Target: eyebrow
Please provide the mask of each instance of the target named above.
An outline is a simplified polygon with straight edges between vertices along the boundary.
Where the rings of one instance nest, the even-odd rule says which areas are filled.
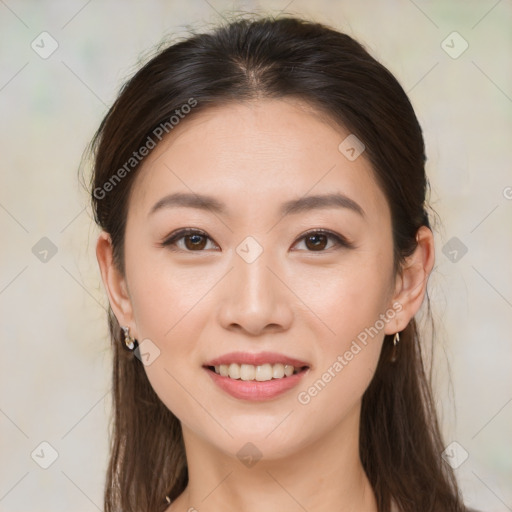
[[[362,207],[356,202],[344,194],[338,193],[331,193],[329,194],[305,196],[300,198],[287,201],[281,205],[280,212],[281,216],[296,214],[317,209],[334,208],[350,209],[365,219],[365,213]],[[217,199],[211,196],[191,193],[174,193],[166,196],[159,200],[150,210],[149,215],[163,209],[185,207],[211,211],[223,215],[227,215],[227,210],[225,205]]]

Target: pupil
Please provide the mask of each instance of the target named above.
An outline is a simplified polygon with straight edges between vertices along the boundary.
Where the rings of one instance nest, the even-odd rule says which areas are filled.
[[[322,245],[322,244],[325,240],[325,235],[320,235],[322,234],[318,235],[310,235],[308,238],[308,240],[316,240],[316,242],[313,242],[312,246],[316,248],[317,248]],[[323,239],[321,240],[318,239]]]
[[[188,240],[193,248],[200,248],[204,245],[204,241],[202,239],[202,235],[198,235],[197,234],[193,235],[189,235]]]

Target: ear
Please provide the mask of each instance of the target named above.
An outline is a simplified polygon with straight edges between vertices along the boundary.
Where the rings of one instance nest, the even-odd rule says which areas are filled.
[[[392,300],[390,304],[399,303],[402,309],[397,312],[394,322],[389,322],[386,327],[385,334],[394,334],[405,329],[409,322],[421,307],[426,291],[428,278],[434,265],[435,257],[434,241],[432,231],[426,226],[421,226],[418,230],[416,237],[417,242],[417,246],[413,254],[409,256],[404,264],[400,273],[396,276],[395,285],[395,291]]]
[[[133,311],[125,278],[123,277],[114,263],[112,241],[109,233],[102,231],[97,241],[96,250],[96,254],[101,273],[102,280],[108,295],[110,305],[120,325],[131,327],[132,333],[135,328],[133,316]]]

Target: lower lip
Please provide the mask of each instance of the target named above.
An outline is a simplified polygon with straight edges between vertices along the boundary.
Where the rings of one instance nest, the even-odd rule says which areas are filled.
[[[305,374],[307,373],[308,369],[302,371],[296,374],[278,379],[272,379],[268,381],[245,381],[222,376],[206,368],[204,369],[210,376],[215,384],[217,384],[221,389],[235,398],[253,401],[263,401],[272,399],[291,389],[296,386]]]

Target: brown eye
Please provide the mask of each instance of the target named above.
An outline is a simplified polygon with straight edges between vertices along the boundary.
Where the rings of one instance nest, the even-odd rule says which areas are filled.
[[[195,234],[191,235],[190,235],[183,237],[185,241],[185,245],[187,249],[193,250],[198,249],[202,249],[205,247],[206,243],[206,238],[201,235]]]
[[[315,230],[305,234],[299,240],[299,242],[304,241],[308,253],[309,252],[327,252],[326,249],[346,247],[344,248],[351,248],[354,246],[350,243],[342,236],[326,230]],[[332,245],[328,247],[329,240],[333,241]]]
[[[203,252],[210,240],[214,246],[218,248],[211,238],[205,233],[196,229],[186,228],[176,232],[160,244],[163,247],[168,247],[174,251],[197,252]],[[328,249],[345,247],[350,249],[354,246],[342,236],[326,230],[316,230],[305,234],[299,239],[299,243],[304,240],[307,252],[327,252]],[[333,243],[329,246],[330,239]]]
[[[160,245],[164,247],[168,247],[172,250],[181,250],[191,252],[200,252],[204,250],[209,240],[212,240],[204,232],[197,230],[187,228],[189,229],[183,229],[173,234]],[[177,243],[183,240],[184,241],[183,245]]]
[[[328,237],[323,234],[313,234],[309,235],[305,238],[307,247],[312,250],[320,250],[324,249],[328,242]]]

